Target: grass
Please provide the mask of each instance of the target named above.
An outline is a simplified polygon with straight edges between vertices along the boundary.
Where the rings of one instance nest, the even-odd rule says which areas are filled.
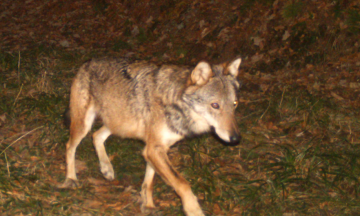
[[[293,2],[289,4],[284,7],[282,12],[282,16],[287,19],[294,18],[295,18],[302,12],[303,8],[304,7],[303,2],[299,1],[291,1]]]
[[[175,166],[189,181],[207,215],[356,215],[360,210],[359,200],[360,150],[360,119],[358,110],[344,107],[334,99],[320,93],[312,93],[302,86],[280,86],[260,95],[256,92],[244,92],[242,97],[251,99],[249,104],[242,103],[238,109],[238,121],[243,137],[241,145],[236,147],[228,147],[220,145],[211,135],[183,141],[171,149],[170,156]],[[68,138],[68,131],[62,124],[62,113],[68,105],[69,86],[78,66],[90,56],[102,55],[102,53],[87,53],[43,48],[21,53],[20,71],[18,53],[4,53],[0,55],[1,69],[7,72],[0,75],[1,87],[0,115],[5,116],[0,125],[0,211],[4,215],[128,215],[139,214],[139,192],[145,169],[145,163],[141,155],[143,143],[133,140],[123,140],[112,136],[107,142],[107,151],[113,163],[117,179],[113,182],[106,182],[100,174],[98,162],[90,137],[85,138],[78,149],[77,159],[82,165],[78,176],[82,187],[78,190],[59,190],[54,186],[65,179],[65,143]],[[157,176],[153,199],[159,208],[155,215],[183,215],[182,208],[180,200],[169,186],[165,185]],[[20,84],[17,80],[20,73]]]

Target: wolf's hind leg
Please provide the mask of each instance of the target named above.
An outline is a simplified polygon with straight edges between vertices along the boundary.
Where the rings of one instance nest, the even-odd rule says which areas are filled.
[[[147,163],[145,177],[142,185],[141,194],[141,200],[142,202],[141,207],[141,211],[144,213],[146,210],[146,208],[155,208],[153,201],[152,192],[153,194],[153,181],[155,173],[155,171],[151,164],[148,161]]]
[[[104,177],[108,180],[113,180],[114,178],[114,172],[113,167],[107,154],[105,148],[104,143],[105,141],[111,134],[110,130],[105,126],[103,126],[97,131],[93,134],[93,143],[99,158],[100,165],[100,169]]]
[[[75,165],[75,155],[77,147],[89,131],[91,127],[96,115],[95,111],[94,106],[90,104],[86,110],[72,110],[73,114],[71,115],[70,136],[69,140],[66,145],[66,166],[67,164],[66,178],[65,182],[58,188],[70,188],[77,187],[76,183],[77,179]]]

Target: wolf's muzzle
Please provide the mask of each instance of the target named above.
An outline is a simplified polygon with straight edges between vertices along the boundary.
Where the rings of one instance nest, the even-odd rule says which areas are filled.
[[[224,145],[227,146],[235,146],[239,145],[242,138],[241,135],[235,132],[229,137],[229,141],[226,141],[221,138],[216,132],[214,127],[211,127],[211,130],[216,139]]]

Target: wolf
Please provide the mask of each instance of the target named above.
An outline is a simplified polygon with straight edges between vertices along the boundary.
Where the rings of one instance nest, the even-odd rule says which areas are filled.
[[[144,211],[148,208],[155,208],[152,195],[153,189],[153,180],[156,173],[169,185],[174,189],[181,199],[184,211],[189,216],[200,216],[204,215],[196,197],[193,193],[189,184],[179,172],[174,169],[167,155],[169,148],[181,139],[213,131],[221,140],[230,145],[238,145],[241,138],[235,118],[235,110],[238,104],[238,100],[240,84],[238,80],[238,76],[241,58],[218,65],[211,65],[203,60],[194,67],[167,65],[158,65],[149,62],[124,58],[107,58],[89,60],[81,66],[73,81],[71,88],[69,111],[70,117],[70,136],[66,146],[66,180],[58,187],[65,188],[72,188],[77,186],[77,178],[75,168],[75,156],[76,148],[92,127],[95,118],[101,119],[103,126],[93,134],[93,143],[99,159],[101,172],[106,179],[114,180],[114,170],[104,147],[105,140],[112,134],[125,138],[139,139],[145,142],[143,156],[147,164],[143,183],[141,189],[141,210]]]

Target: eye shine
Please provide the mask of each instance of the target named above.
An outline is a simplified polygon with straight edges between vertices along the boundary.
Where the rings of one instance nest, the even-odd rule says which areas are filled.
[[[234,101],[234,103],[235,109],[238,105],[238,101]]]

